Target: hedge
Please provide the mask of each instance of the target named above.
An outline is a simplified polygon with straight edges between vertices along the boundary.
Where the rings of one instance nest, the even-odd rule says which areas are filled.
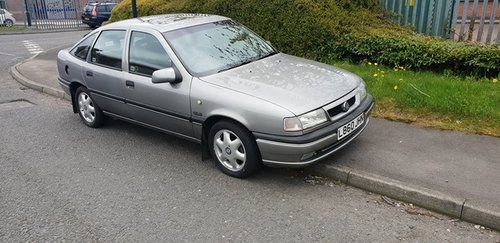
[[[291,54],[322,61],[337,58],[349,58],[353,60],[369,60],[392,66],[403,66],[413,69],[422,69],[438,71],[449,70],[453,72],[466,75],[489,76],[498,76],[500,72],[500,47],[484,46],[473,44],[459,43],[421,35],[383,19],[383,11],[378,8],[378,0],[211,0],[137,0],[138,12],[140,16],[154,15],[168,13],[203,13],[223,15],[231,18],[249,27],[273,43],[279,50]],[[124,0],[113,10],[110,22],[132,17],[130,0]]]

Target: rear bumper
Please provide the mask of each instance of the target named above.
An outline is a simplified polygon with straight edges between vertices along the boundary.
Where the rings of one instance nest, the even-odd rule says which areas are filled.
[[[269,166],[278,167],[304,167],[320,160],[328,156],[348,144],[363,132],[369,122],[369,114],[373,107],[373,97],[367,96],[357,109],[349,115],[338,121],[316,131],[312,133],[296,137],[273,136],[255,133],[256,141],[261,153],[263,163]],[[365,122],[353,132],[341,140],[337,140],[337,129],[362,114],[365,116]]]
[[[58,77],[59,84],[64,92],[69,95],[71,96],[70,88],[69,85],[70,87],[70,82],[69,82],[65,80],[60,77]]]

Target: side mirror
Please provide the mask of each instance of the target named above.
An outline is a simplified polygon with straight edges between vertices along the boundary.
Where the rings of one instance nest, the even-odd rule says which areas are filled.
[[[152,73],[152,83],[178,83],[182,81],[182,77],[175,67],[171,67],[169,68],[168,68],[157,70]]]

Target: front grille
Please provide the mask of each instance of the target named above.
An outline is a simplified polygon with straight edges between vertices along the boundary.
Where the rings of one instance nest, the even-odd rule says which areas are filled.
[[[338,105],[328,110],[328,112],[329,116],[333,118],[334,117],[342,113],[345,113],[341,107],[343,105],[341,104]],[[348,102],[348,103],[351,108],[355,103],[355,96],[354,96],[346,101]],[[349,111],[350,110],[346,111],[349,112]]]

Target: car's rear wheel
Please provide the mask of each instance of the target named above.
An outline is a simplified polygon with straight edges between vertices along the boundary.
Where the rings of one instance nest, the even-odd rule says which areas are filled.
[[[226,174],[234,177],[243,178],[250,176],[259,170],[262,164],[260,153],[255,141],[248,130],[232,121],[222,120],[214,125],[211,129],[209,135],[209,146],[211,154],[218,168]]]
[[[4,21],[5,26],[8,27],[12,27],[14,24],[12,20],[8,19]]]
[[[90,127],[98,127],[102,125],[105,121],[105,117],[98,105],[94,101],[90,95],[90,92],[84,87],[82,86],[77,89],[75,95],[76,103],[80,117],[85,124]]]

